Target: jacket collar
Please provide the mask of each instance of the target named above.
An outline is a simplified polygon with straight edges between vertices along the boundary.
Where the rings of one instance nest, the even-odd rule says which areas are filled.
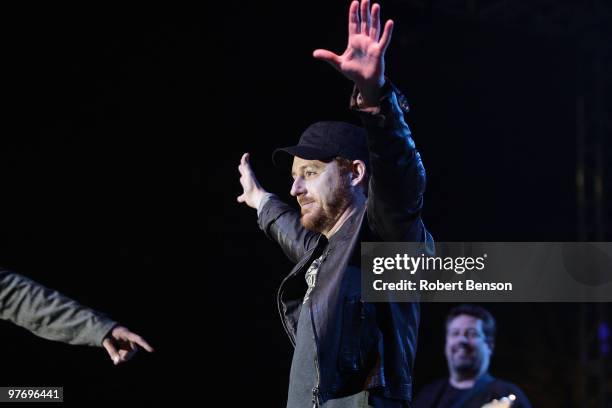
[[[351,239],[360,228],[366,208],[365,202],[354,211],[352,215],[347,219],[337,232],[330,237],[328,241],[331,248],[335,247],[339,245],[343,245],[346,241]]]

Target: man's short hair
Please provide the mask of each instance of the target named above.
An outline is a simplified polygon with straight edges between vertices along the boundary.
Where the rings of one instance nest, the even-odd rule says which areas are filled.
[[[484,308],[480,306],[469,304],[461,304],[451,309],[447,316],[445,324],[446,331],[451,321],[460,315],[468,315],[476,318],[482,320],[483,331],[488,342],[493,343],[495,339],[496,331],[496,322],[492,314]]]

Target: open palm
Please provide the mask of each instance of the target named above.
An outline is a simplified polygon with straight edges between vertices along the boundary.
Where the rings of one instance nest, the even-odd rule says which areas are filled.
[[[322,49],[315,50],[312,56],[327,62],[356,84],[361,91],[365,91],[371,88],[380,88],[384,83],[384,54],[390,42],[393,26],[393,20],[387,20],[381,35],[380,14],[380,5],[374,4],[370,10],[369,0],[363,0],[360,5],[359,1],[353,1],[349,7],[348,42],[347,48],[341,56],[330,51]]]

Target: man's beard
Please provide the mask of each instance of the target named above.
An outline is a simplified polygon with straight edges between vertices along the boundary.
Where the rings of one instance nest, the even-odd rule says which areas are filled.
[[[350,184],[347,182],[341,184],[334,192],[325,209],[318,201],[316,208],[307,210],[306,213],[302,207],[300,220],[304,228],[312,231],[319,232],[329,231],[333,227],[344,210],[348,207],[352,200],[352,192],[350,188]]]
[[[478,356],[474,352],[474,350],[470,347],[464,348],[464,353],[467,353],[468,355],[461,358],[454,356],[451,359],[453,366],[457,373],[464,377],[468,378],[479,373],[480,367],[480,362]]]

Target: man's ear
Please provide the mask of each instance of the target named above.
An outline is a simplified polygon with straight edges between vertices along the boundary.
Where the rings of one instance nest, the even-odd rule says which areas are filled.
[[[354,160],[352,163],[352,177],[351,184],[352,186],[356,186],[362,183],[365,178],[366,171],[366,167],[364,162],[360,160]]]
[[[494,350],[495,344],[494,345],[494,341],[493,339],[489,339],[486,341],[490,349],[491,353],[492,354]]]

